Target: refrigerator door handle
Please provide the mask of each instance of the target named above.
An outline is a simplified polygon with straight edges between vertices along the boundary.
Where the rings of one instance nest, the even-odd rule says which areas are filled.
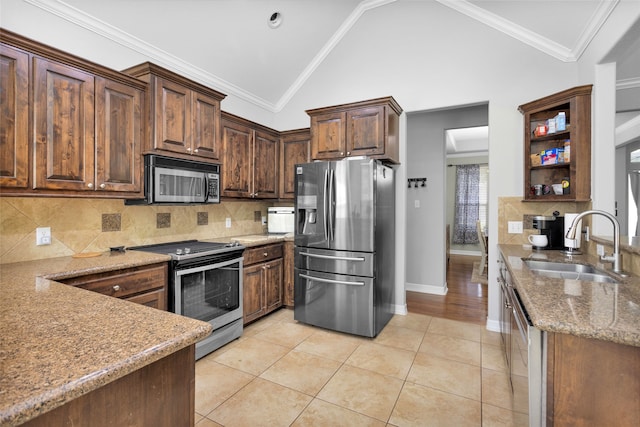
[[[328,186],[328,179],[329,171],[325,170],[324,176],[323,191],[323,223],[324,239],[329,241],[328,230],[328,217],[327,208]]]
[[[333,209],[335,203],[334,184],[334,170],[330,168],[329,177],[329,235],[329,239],[334,241],[334,217],[335,215]]]
[[[364,262],[366,258],[362,257],[346,257],[336,256],[324,255],[308,253],[300,253],[301,257],[302,256],[313,258],[328,259],[332,260],[349,261]]]
[[[329,279],[309,276],[304,274],[300,274],[299,276],[305,279],[310,280],[326,283],[332,284],[345,285],[361,286],[365,286],[365,282],[359,282],[345,281]]]

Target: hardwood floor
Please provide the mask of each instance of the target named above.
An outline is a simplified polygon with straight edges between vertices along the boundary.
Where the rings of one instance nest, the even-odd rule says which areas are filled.
[[[457,255],[451,255],[447,271],[447,282],[448,292],[445,296],[406,291],[407,308],[409,312],[429,315],[453,320],[457,320],[484,325],[487,317],[487,285],[471,282],[473,263],[479,261],[480,257]]]

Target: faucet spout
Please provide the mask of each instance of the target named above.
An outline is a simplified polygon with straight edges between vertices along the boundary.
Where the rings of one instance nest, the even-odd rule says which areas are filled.
[[[622,273],[622,258],[620,252],[620,226],[616,217],[606,211],[596,210],[588,210],[581,213],[575,217],[565,236],[568,239],[575,240],[577,225],[582,218],[589,215],[601,215],[610,220],[613,225],[614,231],[614,238],[613,242],[614,250],[613,254],[610,256],[601,255],[601,260],[607,262],[613,262],[613,272],[618,273]]]

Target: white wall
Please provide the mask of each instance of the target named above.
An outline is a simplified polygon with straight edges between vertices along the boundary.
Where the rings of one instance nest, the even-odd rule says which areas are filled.
[[[522,159],[523,153],[522,118],[516,109],[518,105],[570,87],[595,82],[595,65],[640,15],[640,3],[636,0],[622,0],[578,63],[565,63],[433,1],[398,1],[366,12],[336,47],[284,109],[275,116],[241,100],[229,97],[223,101],[223,109],[280,130],[308,127],[309,121],[303,110],[388,95],[393,95],[406,112],[412,112],[489,102],[490,186],[489,229],[497,229],[497,197],[502,196],[519,196],[522,192]],[[2,0],[0,26],[116,69],[122,69],[150,59],[129,48],[120,45],[18,0]],[[498,317],[497,268],[489,262],[489,326],[494,327]],[[396,174],[400,177],[406,177],[407,158],[401,154],[402,165]],[[406,253],[406,265],[421,261],[417,253]],[[492,244],[489,249],[489,260],[497,258],[497,248]],[[608,141],[594,140],[594,144],[612,144],[613,138]],[[611,166],[607,163],[601,175],[606,175]],[[398,282],[398,294],[402,293],[404,283]],[[594,158],[593,169],[599,168],[598,158]],[[400,194],[399,199],[403,204],[407,194]]]

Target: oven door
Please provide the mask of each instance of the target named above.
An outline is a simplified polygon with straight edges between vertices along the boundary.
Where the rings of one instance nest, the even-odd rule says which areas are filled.
[[[181,269],[175,269],[174,274],[173,305],[174,313],[210,323],[215,330],[236,320],[242,318],[243,309],[242,302],[242,266],[243,258],[239,258]]]

